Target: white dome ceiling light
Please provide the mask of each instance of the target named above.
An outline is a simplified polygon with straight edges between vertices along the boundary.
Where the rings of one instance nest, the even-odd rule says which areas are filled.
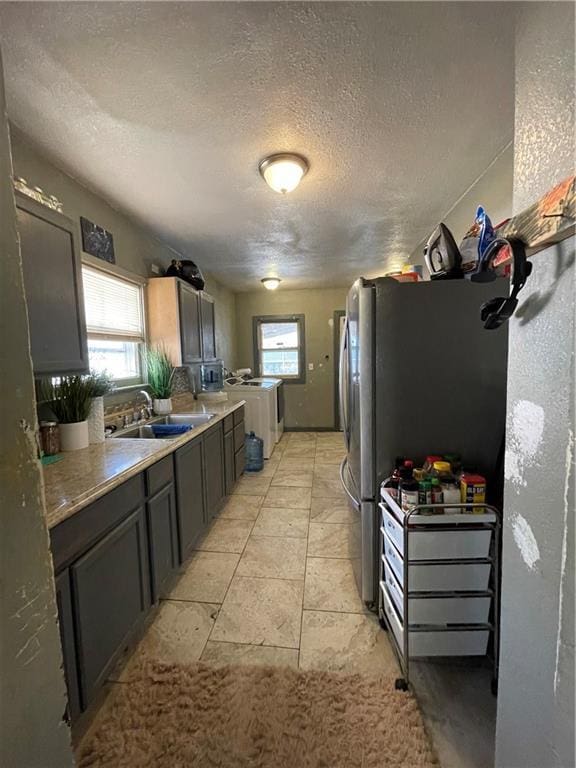
[[[309,169],[309,164],[306,158],[300,155],[293,153],[279,153],[270,156],[261,161],[259,165],[259,169],[260,173],[268,185],[276,192],[283,194],[293,191],[299,184],[301,180]]]
[[[262,284],[269,290],[276,290],[278,287],[281,281],[280,279],[271,277],[261,279]]]

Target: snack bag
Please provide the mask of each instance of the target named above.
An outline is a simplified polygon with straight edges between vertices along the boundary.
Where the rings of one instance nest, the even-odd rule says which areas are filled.
[[[485,251],[488,246],[495,238],[494,228],[489,217],[482,206],[478,206],[475,219],[472,225],[466,233],[459,247],[460,252],[462,256],[462,269],[465,274],[474,271],[480,262]]]

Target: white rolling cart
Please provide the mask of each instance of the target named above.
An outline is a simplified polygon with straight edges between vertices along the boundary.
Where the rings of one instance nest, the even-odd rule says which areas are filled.
[[[381,626],[389,632],[403,675],[395,684],[397,689],[406,690],[409,684],[410,658],[436,656],[483,656],[487,654],[489,638],[493,634],[493,667],[492,690],[496,694],[497,685],[499,638],[499,581],[500,513],[490,504],[453,503],[416,505],[405,514],[386,490],[382,487],[380,508],[378,613]],[[424,513],[433,508],[436,514]]]

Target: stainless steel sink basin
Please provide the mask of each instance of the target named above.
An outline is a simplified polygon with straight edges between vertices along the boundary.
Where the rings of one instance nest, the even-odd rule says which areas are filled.
[[[193,428],[205,424],[214,418],[215,414],[207,413],[183,413],[181,414],[171,414],[166,416],[156,417],[145,424],[137,425],[114,432],[111,437],[115,439],[175,439],[182,435],[171,435],[155,436],[151,425],[158,424],[189,425]]]

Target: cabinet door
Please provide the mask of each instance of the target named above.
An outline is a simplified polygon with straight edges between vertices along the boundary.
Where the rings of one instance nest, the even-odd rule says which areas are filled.
[[[222,422],[218,426],[204,435],[204,456],[206,499],[206,507],[207,520],[213,519],[219,513],[225,495],[224,460],[224,452]]]
[[[76,658],[76,649],[69,572],[67,568],[55,577],[56,596],[65,678],[68,695],[68,719],[73,722],[80,713],[80,704]]]
[[[117,658],[145,617],[150,606],[149,566],[148,561],[145,510],[141,506],[70,567],[72,582],[82,708],[86,708]]]
[[[215,305],[212,299],[201,293],[200,298],[201,321],[202,333],[202,360],[207,361],[216,359],[215,324]]]
[[[243,445],[235,454],[235,474],[236,482],[244,472],[245,466],[245,449]]]
[[[198,437],[175,452],[175,472],[178,530],[180,563],[184,561],[204,528],[205,518],[203,461],[204,451],[202,438]]]
[[[235,466],[235,461],[234,438],[233,432],[229,432],[224,435],[225,482],[225,491],[226,495],[232,495],[234,488],[236,479]]]
[[[202,358],[200,320],[200,313],[198,293],[180,282],[178,283],[179,301],[179,309],[180,327],[182,351],[182,363],[185,364],[199,362]]]
[[[178,565],[178,544],[175,487],[171,482],[149,499],[147,505],[150,560],[151,572],[152,599],[155,603],[162,594]]]
[[[81,373],[88,371],[88,356],[80,257],[75,224],[64,216],[45,207],[22,195],[17,195],[17,217],[21,248],[24,282],[28,311],[32,359],[35,374]]]

